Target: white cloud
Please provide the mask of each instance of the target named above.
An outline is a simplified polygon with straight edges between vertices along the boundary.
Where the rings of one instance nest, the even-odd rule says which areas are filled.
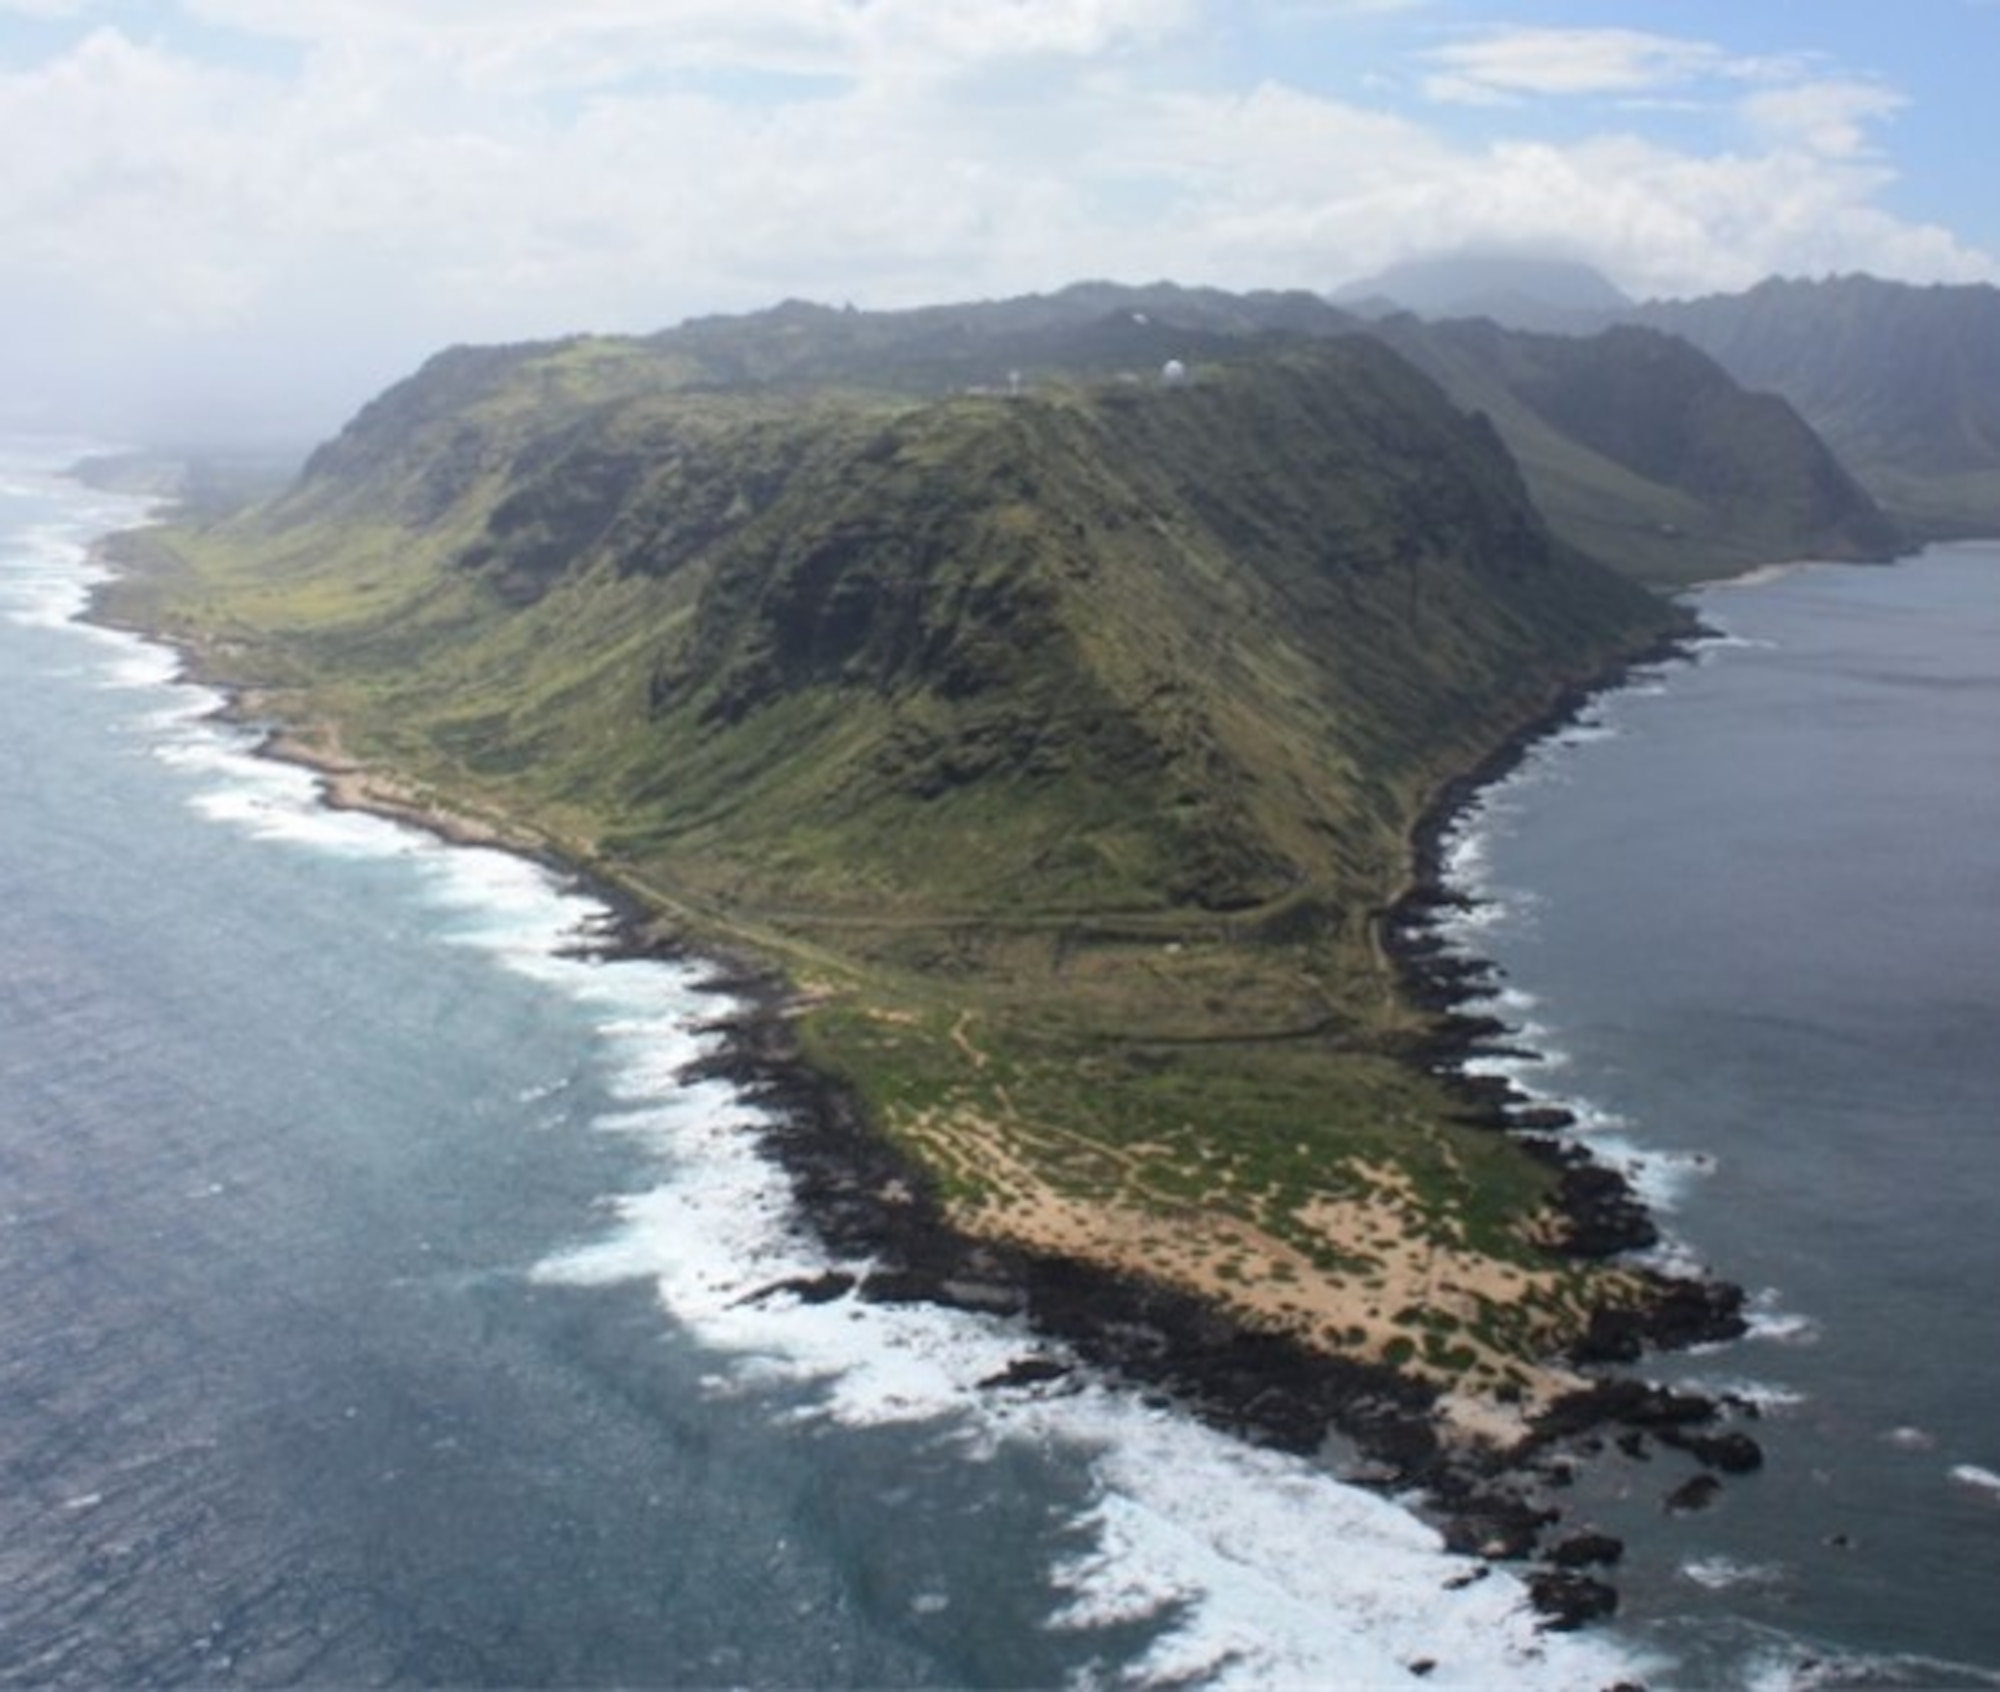
[[[1325,288],[1409,253],[1473,241],[1546,241],[1585,255],[1640,290],[1737,286],[1771,270],[1858,269],[1941,279],[1993,273],[1993,262],[1947,233],[1883,211],[1892,171],[1876,142],[1898,96],[1806,63],[1740,60],[1703,44],[1632,32],[1511,32],[1426,57],[1419,38],[1381,69],[1455,74],[1507,99],[1612,98],[1618,132],[1557,142],[1537,128],[1535,106],[1394,109],[1330,96],[1303,62],[1228,86],[1203,59],[1219,0],[605,0],[563,9],[531,0],[191,0],[204,55],[236,31],[287,44],[223,62],[107,28],[81,34],[55,58],[1,72],[0,305],[16,321],[94,325],[87,350],[52,332],[0,362],[0,392],[21,391],[20,361],[149,360],[212,372],[238,347],[321,411],[343,408],[441,342],[662,326],[692,312],[760,306],[788,293],[881,306],[1041,289],[1091,275]],[[1295,26],[1300,4],[1324,20],[1380,0],[1267,0]],[[1402,25],[1360,23],[1375,54]],[[1636,107],[1666,95],[1694,109],[1662,116]],[[1333,21],[1287,41],[1342,39]]]
[[[209,22],[344,55],[382,53],[451,61],[474,80],[531,86],[624,81],[637,73],[667,69],[732,69],[782,75],[868,76],[887,72],[944,71],[1033,58],[1081,59],[1157,44],[1186,28],[1200,15],[1197,0],[819,0],[594,0],[587,6],[554,7],[541,0],[286,0],[187,0],[189,9]]]
[[[228,73],[187,66],[136,46],[114,30],[90,34],[71,54],[38,71],[0,77],[0,144],[12,163],[0,202],[11,238],[0,254],[0,274],[25,265],[59,272],[83,292],[100,294],[139,316],[182,327],[226,322],[253,297],[267,207],[250,159],[234,143],[236,133],[252,133],[277,116],[270,90]]]
[[[1502,145],[1460,180],[1465,202],[1454,209],[1482,234],[1574,244],[1595,255],[1636,292],[1674,293],[1744,287],[1772,273],[1817,274],[1866,268],[1888,275],[1964,280],[1994,273],[1993,264],[1939,228],[1901,223],[1872,204],[1882,177],[1872,169],[1832,170],[1803,153],[1688,155],[1628,137],[1608,137],[1566,149],[1533,142]]]
[[[1760,92],[1743,101],[1743,116],[1770,144],[1781,147],[1797,146],[1829,158],[1858,158],[1878,151],[1870,125],[1892,117],[1907,104],[1900,94],[1875,84],[1846,81],[1812,82]]]
[[[1711,44],[1633,30],[1540,28],[1503,31],[1436,49],[1429,57],[1440,68],[1424,85],[1431,98],[1449,102],[1482,103],[1509,102],[1533,96],[1634,95],[1677,87],[1719,70],[1728,57]]]

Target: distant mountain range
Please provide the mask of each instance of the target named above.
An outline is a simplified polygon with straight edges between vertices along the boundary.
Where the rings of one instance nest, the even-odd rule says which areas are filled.
[[[1918,287],[1853,276],[1821,281],[1768,281],[1743,294],[1649,304],[1633,313],[1638,320],[1677,334],[1705,350],[1745,385],[1782,394],[1806,417],[1886,507],[1914,534],[1944,536],[2000,533],[2000,291],[1988,285]]]
[[[1376,323],[1373,332],[1434,377],[1457,404],[1493,419],[1553,526],[1578,546],[1626,573],[1664,584],[1729,574],[1778,558],[1887,559],[1903,544],[1898,529],[1786,400],[1749,391],[1688,342],[1657,331],[1624,324],[1588,338],[1508,330],[1484,318],[1427,323],[1405,314]]]
[[[1624,297],[1599,273],[1580,264],[1466,254],[1404,266],[1341,290],[1334,298],[1379,319],[1407,311],[1427,320],[1487,318],[1505,327],[1590,335],[1623,321],[1642,324],[1683,338],[1709,355],[1746,388],[1782,395],[1820,435],[1911,538],[2000,533],[2000,291],[1989,285],[1913,286],[1857,275],[1819,280],[1769,280],[1743,293],[1639,304]]]

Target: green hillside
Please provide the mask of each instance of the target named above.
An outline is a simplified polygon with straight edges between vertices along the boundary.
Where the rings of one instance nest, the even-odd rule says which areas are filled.
[[[1159,1280],[1318,1346],[1512,1394],[1583,1327],[1590,1306],[1639,1296],[1639,1278],[1565,1257],[1551,1173],[1502,1136],[1461,1125],[1462,1102],[1412,1058],[1430,1030],[1380,951],[1380,921],[1409,879],[1412,831],[1435,796],[1578,685],[1682,626],[1679,614],[1551,536],[1496,435],[1376,341],[1220,339],[1184,383],[1117,375],[1024,383],[1024,392],[928,395],[774,380],[723,382],[682,336],[448,353],[372,404],[279,501],[216,525],[156,532],[113,608],[178,636],[209,674],[241,685],[328,761],[365,765],[376,801],[491,821],[623,885],[677,933],[773,958],[792,980],[803,1050],[842,1079],[963,1229]]]

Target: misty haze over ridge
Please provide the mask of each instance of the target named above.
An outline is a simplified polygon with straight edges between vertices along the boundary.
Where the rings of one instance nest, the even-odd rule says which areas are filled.
[[[1653,321],[1681,333],[1673,301],[1635,301],[1595,268],[1576,260],[1512,251],[1453,252],[1400,265],[1322,296],[1297,292],[1296,327],[1313,334],[1365,330],[1371,322],[1406,311],[1431,321],[1484,318],[1511,329],[1588,337],[1622,321]],[[164,394],[158,414],[97,415],[90,406],[40,405],[8,419],[8,427],[92,434],[112,427],[134,443],[193,452],[279,451],[298,456],[335,432],[375,393],[410,374],[436,353],[467,342],[449,341],[427,349],[410,365],[392,370],[371,388],[341,391],[356,375],[326,349],[312,350],[297,364],[278,351],[240,370],[224,364],[192,380],[201,402],[190,410]],[[1162,324],[1175,323],[1174,297],[1228,299],[1228,292],[1157,280],[1144,285],[1077,281],[1053,292],[998,300],[944,301],[860,315],[892,333],[899,324],[998,322],[1020,315],[1080,325],[1127,308],[1128,301],[1164,301]],[[822,301],[795,300],[740,314],[704,314],[648,333],[654,337],[708,325],[745,328],[795,308],[854,312]],[[285,375],[283,402],[273,401],[265,384],[272,369]],[[969,373],[967,379],[1000,381],[1005,375],[997,354],[993,370]],[[1992,288],[1975,287],[1947,292],[2000,299]],[[577,339],[589,331],[565,331],[533,342]],[[1710,296],[1707,301],[1678,302],[1695,308],[1742,296]]]

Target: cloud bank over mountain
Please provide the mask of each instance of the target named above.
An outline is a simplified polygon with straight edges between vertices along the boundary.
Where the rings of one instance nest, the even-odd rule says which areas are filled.
[[[1492,28],[1466,0],[618,0],[565,9],[519,0],[8,0],[0,6],[0,145],[14,164],[0,185],[0,305],[17,328],[0,367],[6,421],[98,415],[141,428],[177,421],[316,431],[438,343],[658,327],[694,312],[755,306],[788,295],[882,306],[1055,287],[1079,276],[1326,288],[1426,250],[1485,244],[1555,250],[1590,260],[1635,295],[1741,287],[1764,275],[1863,270],[1921,281],[2000,276],[1993,230],[1904,204],[1924,161],[1902,155],[1924,96],[1879,70],[1866,42],[1765,44],[1695,4],[1653,27],[1587,21]],[[2000,33],[2000,12],[1949,3],[1963,52]]]

